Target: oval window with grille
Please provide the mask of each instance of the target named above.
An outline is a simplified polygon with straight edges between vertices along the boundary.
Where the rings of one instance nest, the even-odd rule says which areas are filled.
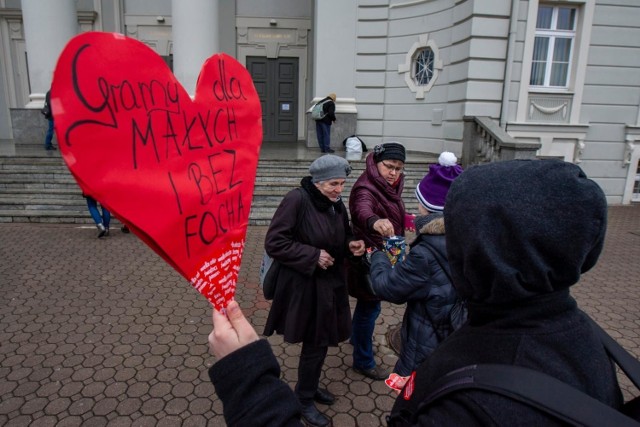
[[[417,51],[413,59],[414,78],[416,85],[425,86],[429,84],[433,77],[434,73],[434,53],[432,49],[427,47]]]

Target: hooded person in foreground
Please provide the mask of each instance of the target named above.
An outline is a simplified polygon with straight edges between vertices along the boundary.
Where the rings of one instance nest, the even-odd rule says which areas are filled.
[[[594,266],[602,250],[606,230],[607,208],[605,196],[596,183],[588,179],[577,165],[554,160],[496,162],[472,167],[461,174],[452,185],[447,197],[445,214],[447,251],[454,284],[459,295],[467,300],[468,322],[446,339],[418,369],[396,401],[387,425],[531,426],[536,425],[553,426],[565,424],[532,407],[490,392],[478,390],[460,390],[429,405],[421,405],[430,386],[434,381],[452,370],[478,363],[508,364],[530,368],[550,375],[615,408],[621,408],[622,396],[614,368],[599,338],[569,292],[570,287],[579,281],[580,275]],[[211,350],[229,364],[252,365],[258,357],[273,360],[268,345],[260,341],[239,310],[231,312],[228,318],[214,312],[214,330],[209,338]],[[233,378],[240,384],[276,384],[278,372],[268,370],[264,369]],[[270,405],[284,408],[296,398],[289,391],[287,398],[269,399],[263,387],[237,387],[236,392],[262,396]],[[240,397],[222,396],[225,412],[247,411]],[[295,414],[288,412],[289,418],[282,418],[282,425],[297,424]],[[212,376],[216,390],[225,385]]]

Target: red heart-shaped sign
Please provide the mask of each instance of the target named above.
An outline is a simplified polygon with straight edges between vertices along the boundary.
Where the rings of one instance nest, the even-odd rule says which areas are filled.
[[[248,71],[233,58],[223,54],[216,54],[206,61],[201,71],[193,101],[160,57],[143,43],[118,34],[89,32],[73,38],[61,54],[55,72],[51,92],[51,104],[62,156],[84,193],[92,196],[112,212],[179,272],[218,309],[224,308],[234,294],[246,233],[262,136],[260,101]]]

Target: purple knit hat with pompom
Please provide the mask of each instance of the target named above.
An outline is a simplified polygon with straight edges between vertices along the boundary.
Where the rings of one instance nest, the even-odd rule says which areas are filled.
[[[456,156],[450,152],[443,152],[439,157],[438,164],[432,164],[427,175],[423,178],[416,188],[415,193],[419,202],[423,207],[432,212],[440,212],[444,210],[445,200],[451,184],[463,171],[462,167],[458,165]]]

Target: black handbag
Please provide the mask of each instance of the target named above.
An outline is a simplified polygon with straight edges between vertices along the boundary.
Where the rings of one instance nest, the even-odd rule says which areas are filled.
[[[352,256],[348,258],[348,271],[347,282],[349,295],[357,299],[361,299],[369,301],[377,301],[381,299],[376,296],[373,290],[372,282],[370,272],[371,263],[366,254],[362,256]]]
[[[261,269],[261,286],[263,289],[263,293],[266,300],[273,300],[275,293],[277,280],[279,272],[281,268],[281,264],[269,256],[265,251],[263,258]]]

